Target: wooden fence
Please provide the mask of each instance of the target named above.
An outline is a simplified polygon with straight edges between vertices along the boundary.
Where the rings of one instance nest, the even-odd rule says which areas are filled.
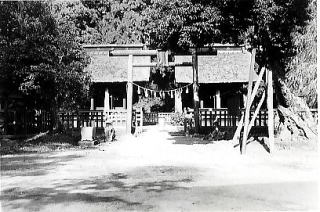
[[[222,108],[223,109],[202,108],[199,110],[200,114],[200,126],[203,127],[210,127],[214,126],[215,121],[217,122],[220,127],[236,127],[242,115],[244,114],[245,110],[241,108],[239,115],[230,115],[228,109]],[[258,115],[254,123],[254,126],[262,127],[266,127],[267,125],[267,120],[268,116],[267,114],[267,110],[261,110]],[[192,109],[187,111],[187,114],[191,114],[193,117],[193,111]],[[250,119],[253,115],[255,110],[251,110],[250,115]]]
[[[159,119],[159,114],[156,112],[151,112],[149,113],[144,113],[143,118],[143,125],[156,125],[158,123]]]
[[[83,110],[76,112],[59,112],[59,119],[66,129],[74,129],[79,128],[85,126],[93,126],[99,128],[103,128],[104,124],[105,118],[110,121],[112,122],[113,126],[118,127],[124,127],[126,124],[126,117],[127,111],[123,109],[118,109],[116,110],[112,110],[108,111],[105,115],[103,110]],[[141,125],[143,116],[142,115],[139,111],[133,111],[133,122],[137,121],[139,125]]]
[[[50,129],[51,119],[50,113],[43,111],[8,111],[7,116],[7,125],[5,130],[3,122],[1,125],[1,134],[13,135],[24,134],[30,134],[44,132]],[[58,120],[68,129],[77,129],[83,126],[94,126],[101,129],[104,125],[105,114],[103,114],[103,110],[83,110],[76,112],[58,112]],[[200,111],[200,123],[201,127],[212,127],[215,119],[217,118],[218,124],[222,127],[233,128],[237,125],[241,115],[235,116],[229,115],[227,108],[220,109],[202,108]],[[134,111],[133,115],[137,117],[133,119],[133,123],[137,122],[140,127],[142,122],[143,125],[158,124],[159,118],[165,119],[165,122],[170,122],[171,116],[174,113],[143,113]],[[126,122],[126,110],[121,110],[110,110],[107,115],[108,119],[112,121],[114,126],[125,126]],[[254,127],[258,127],[263,128],[267,127],[267,110],[261,110],[258,115],[254,123]],[[318,121],[318,109],[311,109],[311,112],[314,118]],[[186,113],[193,114],[193,110],[190,110]],[[245,110],[241,110],[241,114],[243,114]],[[305,112],[299,111],[300,115]],[[253,111],[251,111],[251,116],[253,115]]]
[[[159,113],[158,117],[160,118],[158,119],[163,119],[165,123],[170,123],[171,121],[171,117],[172,117],[174,113],[173,112],[169,113],[171,112],[166,113],[163,112]]]
[[[6,115],[1,113],[4,117],[0,127],[1,127],[1,132],[0,134],[13,135],[20,135],[33,134],[47,131],[50,129],[51,121],[51,115],[49,112],[43,111],[19,111],[9,110]],[[4,119],[6,119],[6,124],[5,126],[5,121]]]

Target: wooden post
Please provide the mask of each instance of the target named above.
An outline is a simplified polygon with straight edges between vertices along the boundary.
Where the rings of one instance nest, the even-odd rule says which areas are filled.
[[[220,90],[218,90],[220,89],[216,90],[216,96],[215,94],[216,98],[215,97],[216,100],[216,108],[219,109],[221,108],[221,101]]]
[[[251,98],[251,100],[250,105],[251,105],[257,92],[259,88],[260,83],[263,77],[265,71],[265,67],[263,67],[260,72],[257,80],[255,84],[251,95],[253,98]]]
[[[127,109],[126,126],[126,132],[127,134],[131,134],[132,120],[132,110],[133,92],[133,64],[133,56],[131,53],[128,57],[128,65],[127,80],[128,78],[127,87]]]
[[[252,51],[250,67],[249,72],[249,76],[248,91],[247,95],[246,108],[244,120],[244,129],[243,136],[240,147],[241,154],[245,154],[246,152],[246,145],[248,134],[248,129],[250,113],[251,103],[252,86],[253,82],[253,74],[255,61],[255,57],[256,49],[253,49]]]
[[[123,98],[123,109],[126,109],[126,98]]]
[[[91,125],[93,127],[95,127],[95,123],[93,119],[94,119],[94,113],[92,112],[89,113]],[[90,103],[90,111],[93,111],[94,109],[94,98],[89,99],[91,100]],[[73,118],[72,116],[72,120],[71,124],[72,122],[72,126],[73,128],[74,120],[73,122]]]
[[[273,84],[272,86],[273,81],[272,76],[272,72],[271,70],[267,70],[267,100],[268,118],[268,126],[269,142],[269,146],[270,152],[271,154],[274,150],[274,122],[273,117],[274,119],[273,108]]]
[[[198,77],[198,64],[197,49],[193,49],[195,50],[192,52],[192,56],[193,74],[193,94],[194,112],[195,130],[195,134],[198,134],[200,129],[199,116],[199,95],[198,90],[199,92]]]
[[[180,91],[176,91],[174,95],[175,95],[175,111],[176,113],[180,113],[184,112],[182,110],[182,102],[181,93]]]
[[[114,98],[111,94],[110,97],[110,109],[114,109]]]
[[[235,133],[233,137],[233,141],[234,143],[237,139],[239,141],[241,131],[243,126],[244,116],[242,115],[239,122]]]
[[[107,88],[105,89],[104,100],[104,115],[108,116],[106,115],[108,115],[107,112],[109,112],[110,108],[110,100],[109,89]],[[104,118],[107,119],[107,117]]]
[[[94,98],[91,98],[90,105],[90,110],[94,110]]]
[[[259,112],[264,101],[266,92],[264,91],[262,96],[259,102],[257,107],[256,108],[252,118],[250,122],[248,127],[248,131],[247,133],[248,135],[251,129],[254,124],[256,118],[259,113]]]

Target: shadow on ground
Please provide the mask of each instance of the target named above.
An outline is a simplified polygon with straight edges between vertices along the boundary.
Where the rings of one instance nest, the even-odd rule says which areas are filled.
[[[1,176],[39,176],[47,174],[51,170],[72,160],[82,157],[82,156],[72,154],[55,157],[55,153],[44,153],[40,154],[24,154],[18,155],[11,157],[1,157]]]
[[[155,195],[163,192],[187,189],[179,183],[188,183],[192,182],[192,177],[188,175],[190,171],[188,168],[159,166],[150,166],[152,167],[138,168],[126,173],[114,173],[107,175],[86,179],[79,180],[75,179],[66,179],[62,181],[58,181],[47,185],[38,185],[31,188],[26,188],[21,185],[3,190],[1,196],[2,206],[7,209],[13,209],[24,208],[26,211],[41,210],[46,206],[54,204],[74,204],[78,203],[87,204],[116,204],[118,208],[128,210],[137,207],[142,210],[152,209],[152,206],[143,204],[143,201],[147,199],[149,195]],[[172,173],[180,172],[179,176],[173,176]]]
[[[210,144],[216,142],[212,140],[207,140],[203,139],[204,136],[195,137],[187,136],[185,135],[184,131],[179,131],[177,132],[169,132],[169,135],[172,136],[172,137],[167,140],[173,140],[173,144],[193,145],[196,144]]]
[[[4,190],[1,198],[3,209],[23,209],[27,211],[38,211],[53,205],[62,205],[62,210],[67,210],[64,205],[69,206],[81,203],[84,206],[94,209],[101,207],[111,211],[121,210],[149,211],[153,209],[157,209],[157,203],[166,202],[173,208],[166,208],[171,211],[180,208],[190,211],[197,211],[202,208],[213,210],[315,210],[317,207],[317,199],[318,195],[316,187],[316,183],[306,182],[286,182],[259,184],[231,185],[225,186],[199,186],[187,187],[179,186],[180,180],[166,180],[145,182],[142,180],[136,183],[131,184],[120,181],[130,177],[119,172],[110,176],[107,176],[74,182],[67,184],[58,184],[51,188],[47,187],[40,187],[26,190],[18,187],[10,189]],[[186,183],[193,180],[185,179]]]

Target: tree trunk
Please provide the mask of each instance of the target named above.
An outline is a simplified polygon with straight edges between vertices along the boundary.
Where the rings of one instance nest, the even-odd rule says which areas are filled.
[[[275,86],[277,94],[280,100],[277,108],[278,116],[278,126],[274,126],[278,129],[277,136],[280,140],[294,140],[307,139],[312,140],[317,138],[317,126],[316,121],[313,117],[309,107],[303,99],[294,95],[290,90],[282,79],[277,75],[274,76],[276,77],[275,82],[276,86]]]

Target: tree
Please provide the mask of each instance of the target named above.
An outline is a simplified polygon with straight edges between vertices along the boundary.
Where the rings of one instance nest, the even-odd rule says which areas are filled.
[[[85,101],[87,94],[89,79],[88,74],[84,71],[84,67],[88,64],[89,59],[85,52],[75,38],[73,29],[65,23],[65,24],[58,23],[52,14],[50,3],[40,2],[0,2],[0,26],[1,24],[0,39],[1,43],[0,50],[0,67],[2,80],[9,82],[11,88],[21,91],[27,98],[33,108],[49,110],[55,116],[58,109],[77,108]]]
[[[259,56],[258,61],[260,65],[265,66],[273,71],[275,88],[278,98],[278,107],[280,138],[282,137],[282,132],[289,130],[292,135],[292,139],[297,139],[301,134],[308,138],[316,138],[316,124],[313,118],[306,101],[298,96],[288,88],[295,84],[299,72],[292,70],[293,66],[289,64],[293,57],[298,57],[295,44],[295,40],[291,35],[303,32],[304,27],[309,20],[312,20],[312,15],[308,9],[315,6],[315,1],[304,1],[297,0],[285,1],[274,1],[276,0],[262,1],[258,0],[254,5],[253,10],[253,16],[252,23],[254,28],[250,43],[259,49]],[[314,66],[315,60],[309,60],[307,65]],[[309,51],[303,47],[301,53]],[[315,73],[310,77],[316,80]],[[315,95],[309,91],[309,95]],[[299,115],[300,111],[304,112]],[[287,135],[285,139],[289,139]],[[290,71],[289,75],[286,73]]]
[[[317,81],[317,71],[316,67],[317,61],[317,49],[316,26],[316,6],[314,0],[309,6],[308,10],[310,11],[311,19],[307,21],[307,25],[303,28],[301,32],[298,30],[292,33],[292,37],[295,48],[296,54],[292,57],[287,65],[286,79],[286,83],[289,87],[291,91],[304,99],[310,107],[315,108],[317,107],[317,89],[316,85]]]
[[[53,14],[59,25],[69,26],[65,29],[72,30],[72,32],[67,32],[74,35],[77,42],[81,44],[86,44],[95,43],[101,41],[102,37],[101,33],[97,30],[102,17],[99,17],[96,10],[88,8],[79,1],[68,1],[64,2],[62,1],[53,2]]]
[[[221,31],[218,26],[222,18],[219,11],[211,2],[205,3],[204,2],[194,3],[190,0],[161,0],[152,2],[154,3],[143,12],[144,17],[145,31],[148,43],[154,48],[169,49],[175,51],[186,51],[189,47],[202,46],[209,43],[218,42],[222,40]]]
[[[288,128],[296,128],[293,133],[300,132],[311,135],[307,132],[309,127],[314,132],[314,125],[306,123],[313,123],[310,111],[308,106],[304,100],[294,95],[288,86],[294,87],[296,81],[302,74],[302,67],[297,71],[291,71],[288,75],[287,72],[297,65],[291,62],[293,57],[299,57],[297,54],[296,40],[292,38],[293,33],[297,34],[301,34],[306,24],[311,17],[308,9],[308,5],[313,4],[309,8],[315,7],[315,1],[303,0],[292,0],[288,1],[276,0],[239,1],[231,0],[221,0],[208,2],[204,1],[190,0],[177,1],[160,0],[154,1],[144,14],[144,19],[146,26],[146,30],[152,47],[165,48],[176,50],[186,50],[190,47],[197,46],[210,45],[215,42],[222,43],[228,42],[241,44],[245,43],[258,50],[256,60],[260,67],[266,67],[273,71],[275,86],[278,95],[279,105],[279,113],[281,121],[286,124]],[[315,63],[314,54],[307,61],[307,66],[314,67]],[[306,111],[305,117],[296,117],[296,113],[301,110]],[[300,78],[306,83],[311,81],[315,82],[315,75],[313,71],[312,79]],[[311,95],[314,100],[315,93],[312,89],[305,96]],[[290,124],[284,120],[287,115],[291,118]],[[301,51],[304,56],[300,55],[300,57],[310,56],[307,52]],[[315,38],[314,31],[310,31],[310,36]],[[313,44],[311,50],[315,52]]]

